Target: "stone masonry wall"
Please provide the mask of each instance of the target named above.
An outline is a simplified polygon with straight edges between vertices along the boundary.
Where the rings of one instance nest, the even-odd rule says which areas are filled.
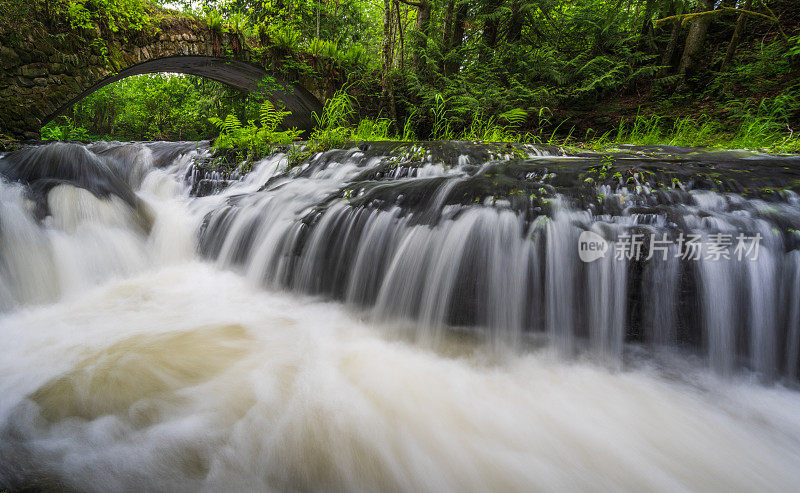
[[[107,41],[108,53],[104,57],[99,47],[88,46],[75,34],[53,34],[45,31],[21,33],[0,32],[0,137],[38,139],[41,126],[62,106],[99,82],[133,65],[157,58],[180,55],[226,56],[240,60],[249,61],[250,52],[238,48],[242,45],[234,35],[226,33],[212,33],[202,20],[179,18],[167,18],[145,32],[129,34],[126,40],[121,36]]]

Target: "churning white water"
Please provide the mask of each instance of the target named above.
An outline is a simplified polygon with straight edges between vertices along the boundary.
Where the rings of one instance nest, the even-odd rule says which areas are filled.
[[[516,235],[512,212],[470,211],[442,227],[454,230],[431,245],[420,225],[387,237],[378,233],[397,211],[372,216],[364,233],[372,248],[359,250],[355,262],[363,269],[375,268],[381,250],[394,252],[386,265],[394,285],[370,286],[368,274],[339,286],[350,305],[278,290],[280,277],[282,241],[300,234],[296,218],[357,169],[341,165],[314,181],[303,177],[276,183],[274,193],[253,194],[275,174],[279,161],[269,161],[223,194],[190,199],[182,178],[191,157],[183,156],[164,169],[149,169],[131,182],[141,202],[135,207],[114,196],[103,198],[65,183],[47,191],[48,216],[37,223],[34,205],[17,184],[1,183],[0,226],[2,242],[0,292],[0,424],[0,487],[87,491],[609,491],[795,491],[800,483],[800,393],[777,385],[765,386],[741,376],[724,379],[709,373],[701,362],[667,351],[660,357],[629,357],[625,368],[593,356],[565,359],[562,352],[529,347],[512,338],[499,345],[463,333],[434,330],[434,342],[409,337],[402,318],[380,321],[358,301],[373,299],[380,314],[402,314],[421,302],[422,324],[438,328],[447,309],[435,291],[451,289],[458,274],[444,260],[420,266],[413,254],[458,257],[468,248],[452,239],[471,231]],[[222,238],[216,264],[197,257],[196,235],[205,217],[232,197],[252,202],[241,210],[255,223],[269,210],[270,220],[255,230],[254,262],[236,263],[235,231]],[[586,306],[599,322],[589,338],[597,341],[603,355],[622,361],[621,311],[597,297]],[[510,272],[532,254],[519,243],[492,246],[491,237],[482,247]],[[596,264],[589,273],[618,301],[626,296],[613,262]],[[489,288],[517,303],[519,279],[490,278]],[[517,312],[489,313],[489,328],[500,330],[522,323]],[[424,274],[438,280],[421,299],[401,296]],[[545,252],[557,274],[569,261],[553,244]],[[668,340],[663,309],[647,319],[661,339]],[[307,265],[299,270],[299,283],[313,287],[320,274]],[[675,273],[661,267],[646,275],[671,285]],[[558,333],[572,319],[549,317],[546,329]],[[721,311],[713,337],[729,338]],[[730,370],[732,361],[711,354],[712,363]],[[746,271],[734,275],[769,277],[775,273]],[[306,249],[324,248],[311,237]],[[334,208],[321,220],[337,221]],[[564,280],[561,293],[568,297],[570,284]],[[240,214],[233,228],[248,224]]]
[[[381,336],[383,329],[365,323],[335,304],[256,290],[241,277],[194,261],[107,284],[77,299],[9,315],[0,324],[4,344],[0,370],[2,439],[0,475],[8,479],[20,474],[60,481],[81,491],[159,490],[170,491],[275,489],[280,490],[530,491],[599,490],[793,491],[800,482],[800,394],[743,383],[724,383],[698,373],[690,382],[677,383],[648,368],[617,373],[589,363],[566,362],[546,352],[500,356],[468,343],[452,341],[444,354]]]

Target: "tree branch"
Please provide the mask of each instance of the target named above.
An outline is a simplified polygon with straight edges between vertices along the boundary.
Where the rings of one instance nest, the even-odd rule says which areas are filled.
[[[701,17],[714,17],[726,13],[739,13],[745,15],[750,15],[763,18],[775,23],[778,23],[778,19],[775,17],[753,11],[730,7],[722,7],[722,8],[715,10],[697,13],[682,14],[671,16],[654,21],[655,28],[658,28],[666,24],[680,21],[681,25],[685,26],[689,23]]]
[[[399,0],[400,2],[410,6],[421,8],[423,5],[423,1],[415,2],[411,0]]]
[[[761,4],[774,19],[780,33],[784,41],[788,45],[790,40],[783,30],[779,22],[777,17],[770,7],[766,4],[764,0],[759,0]]]

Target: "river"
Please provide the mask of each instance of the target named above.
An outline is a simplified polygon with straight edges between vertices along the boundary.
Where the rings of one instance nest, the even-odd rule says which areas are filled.
[[[357,150],[319,155],[286,174],[286,155],[267,157],[242,179],[222,183],[219,176],[203,175],[221,191],[195,197],[197,163],[208,151],[189,144],[58,144],[0,157],[20,171],[0,187],[0,488],[80,491],[608,491],[794,491],[800,482],[800,400],[792,367],[795,300],[777,301],[795,279],[786,272],[796,253],[765,241],[766,257],[744,266],[707,262],[695,267],[703,343],[691,346],[680,311],[668,312],[686,293],[665,294],[676,281],[665,263],[648,275],[663,301],[640,315],[643,336],[632,335],[628,302],[636,297],[621,262],[610,257],[580,269],[573,241],[582,220],[612,228],[631,226],[631,215],[589,215],[553,196],[546,224],[515,209],[513,197],[458,206],[447,195],[486,166],[469,171],[470,156],[455,157],[450,167],[432,160],[405,176],[397,166],[387,173],[403,188],[390,204],[356,203],[371,191],[352,185],[380,166],[381,158]],[[735,197],[697,191],[683,214],[759,224],[761,203],[728,211]],[[791,193],[768,207],[794,219],[800,209]],[[403,202],[420,182],[431,183],[434,191],[410,206]],[[745,280],[710,292],[702,284],[725,274]],[[753,321],[741,330],[728,327],[740,318]]]

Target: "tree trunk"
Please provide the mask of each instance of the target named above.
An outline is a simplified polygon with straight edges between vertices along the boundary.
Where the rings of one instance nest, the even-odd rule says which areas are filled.
[[[424,60],[421,53],[426,49],[428,39],[430,34],[429,29],[430,24],[431,6],[429,0],[421,0],[418,6],[417,17],[417,29],[418,33],[416,41],[414,42],[413,63],[416,70],[421,71],[424,67]]]
[[[323,0],[319,0],[317,1],[316,16],[316,39],[319,39],[320,33],[320,2]]]
[[[519,0],[514,0],[511,7],[512,12],[510,17],[508,34],[507,38],[509,42],[515,42],[519,40],[521,36],[521,33],[524,20],[521,11],[521,4]]]
[[[484,43],[488,48],[493,49],[496,47],[498,30],[498,23],[496,19],[492,19],[485,22],[483,30],[482,37]]]
[[[395,114],[393,89],[390,74],[393,65],[394,41],[394,33],[393,28],[394,24],[393,7],[393,0],[384,0],[383,44],[382,49],[382,56],[383,68],[381,80],[382,96],[381,101],[383,107],[388,109],[391,115]]]
[[[746,26],[746,16],[743,12],[739,16],[723,62],[721,68],[723,72],[730,63],[735,53],[736,46]],[[744,7],[744,10],[750,11],[751,9],[752,0],[746,0]]]
[[[648,44],[652,45],[653,29],[652,17],[655,9],[653,5],[653,0],[646,0],[643,18],[639,36],[639,47],[646,48]]]
[[[485,64],[489,62],[493,55],[496,47],[498,30],[499,26],[497,20],[486,20],[483,27],[483,31],[481,36],[482,42],[482,46],[480,47],[479,60],[481,64]]]
[[[488,17],[484,22],[481,38],[485,49],[481,56],[485,59],[490,56],[492,51],[496,48],[499,27],[499,21],[495,18],[488,18],[490,16],[494,16],[500,2],[497,0],[488,1],[483,14]]]
[[[451,45],[452,48],[460,48],[463,42],[466,26],[466,19],[468,12],[468,5],[466,2],[462,2],[458,7],[453,27],[453,31]]]
[[[668,68],[663,69],[662,72],[667,72],[669,69],[674,67],[673,63],[673,59],[675,56],[681,31],[680,21],[675,21],[672,28],[670,38],[661,60],[661,65]]]
[[[459,4],[454,17],[452,31],[452,36],[449,44],[450,48],[449,52],[457,50],[462,46],[466,27],[466,19],[469,6],[465,1]],[[454,58],[451,53],[446,69],[446,73],[451,74],[457,73],[459,71],[461,64],[460,58]]]
[[[444,57],[440,62],[440,72],[444,72],[446,69],[445,59],[450,50],[452,38],[452,30],[453,14],[456,0],[445,0],[445,6],[442,37],[442,49],[441,51]]]
[[[450,43],[452,39],[452,26],[453,14],[456,0],[446,0],[445,9],[445,14],[443,28],[443,39],[442,37],[444,52],[448,51],[450,47]]]
[[[431,11],[431,3],[427,0],[421,0],[418,7],[417,20],[417,30],[427,37],[429,34],[429,30]]]
[[[692,21],[686,40],[684,51],[679,64],[678,72],[684,78],[696,65],[697,59],[701,56],[703,49],[707,31],[712,19],[710,16],[700,16]],[[700,6],[700,12],[713,10],[714,0],[702,0]]]
[[[663,53],[660,64],[665,67],[660,71],[659,75],[664,76],[675,66],[674,63],[675,54],[677,50],[681,32],[681,24],[680,20],[673,21],[669,40],[667,45]],[[682,5],[677,2],[673,2],[667,12],[667,16],[674,16],[682,13]]]
[[[400,4],[399,0],[394,0],[394,4],[396,13],[397,32],[399,36],[399,41],[400,43],[398,52],[399,58],[399,66],[401,70],[404,68],[404,37],[402,23],[401,19]]]

